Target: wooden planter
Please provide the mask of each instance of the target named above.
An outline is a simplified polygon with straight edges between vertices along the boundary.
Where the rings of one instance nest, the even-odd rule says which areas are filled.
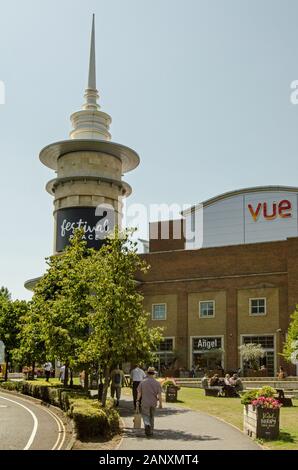
[[[280,410],[279,408],[275,409],[255,407],[252,405],[244,405],[244,419],[243,424],[244,432],[251,437],[272,440],[279,438],[279,420]]]

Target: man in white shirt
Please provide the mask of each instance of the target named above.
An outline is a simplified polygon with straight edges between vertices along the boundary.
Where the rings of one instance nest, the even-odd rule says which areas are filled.
[[[50,362],[46,362],[44,365],[44,369],[45,373],[46,381],[50,381],[49,380],[51,374],[52,368],[52,363]]]
[[[141,381],[145,379],[146,377],[146,375],[144,371],[140,368],[138,364],[132,370],[130,375],[132,384],[133,399],[134,405],[134,409],[136,409],[136,405],[138,392],[138,387]]]

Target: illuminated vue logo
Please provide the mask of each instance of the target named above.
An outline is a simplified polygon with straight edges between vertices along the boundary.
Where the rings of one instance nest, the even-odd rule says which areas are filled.
[[[252,217],[255,222],[262,216],[265,220],[273,220],[277,218],[288,218],[292,216],[292,203],[288,200],[281,200],[279,203],[275,202],[269,204],[266,202],[262,202],[264,203],[259,202],[255,207],[251,204],[248,204],[248,208],[250,213]]]

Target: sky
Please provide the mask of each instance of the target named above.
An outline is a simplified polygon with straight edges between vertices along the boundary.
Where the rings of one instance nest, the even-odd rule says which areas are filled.
[[[40,150],[48,144],[68,138],[71,113],[80,109],[86,85],[92,12],[96,14],[96,39],[97,85],[100,92],[102,110],[112,115],[112,140],[137,150],[141,160],[139,167],[124,178],[133,188],[133,193],[127,201],[127,207],[136,204],[175,204],[179,207],[196,203],[230,190],[259,185],[281,185],[298,186],[298,106],[290,101],[292,81],[298,80],[298,3],[294,0],[87,0],[44,0],[8,1],[0,0],[0,99],[5,86],[5,103],[0,105],[0,149],[1,173],[0,196],[0,285],[7,286],[15,298],[29,299],[32,295],[24,289],[24,281],[41,275],[45,269],[45,258],[53,251],[53,199],[45,190],[45,183],[56,176],[54,172],[41,164],[38,157]],[[140,226],[139,235],[146,238],[146,223]]]

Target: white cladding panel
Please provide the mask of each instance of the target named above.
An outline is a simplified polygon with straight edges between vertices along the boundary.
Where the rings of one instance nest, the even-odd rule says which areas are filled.
[[[186,232],[187,238],[186,245],[186,249],[194,249],[204,247],[224,246],[238,244],[280,240],[298,236],[297,223],[297,193],[288,191],[262,191],[258,192],[250,192],[239,194],[222,199],[208,205],[203,208],[203,216],[201,216],[201,221],[194,230],[195,236],[195,240],[191,240],[189,235],[193,227],[192,216],[189,214],[185,216],[186,220]],[[202,220],[203,222],[203,243],[200,242],[202,237],[198,236],[202,229]]]

